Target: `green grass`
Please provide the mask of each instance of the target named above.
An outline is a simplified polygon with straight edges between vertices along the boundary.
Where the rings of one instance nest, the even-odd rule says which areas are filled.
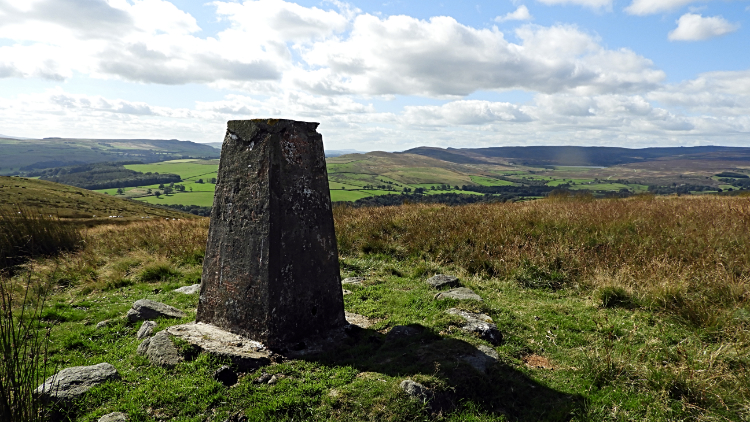
[[[616,183],[600,183],[598,184],[593,184],[575,185],[571,186],[570,190],[585,190],[608,191],[618,191],[622,189],[627,189],[630,187],[627,185]]]
[[[94,221],[104,219],[111,215],[120,215],[126,218],[154,217],[191,218],[190,214],[145,205],[138,202],[125,200],[121,197],[112,195],[106,195],[88,190],[46,181],[25,178],[0,176],[0,209],[5,208],[13,209],[20,208],[35,209],[54,216],[83,219]]]
[[[369,191],[363,192],[364,191],[344,190],[331,190],[331,202],[342,201],[355,201],[355,200],[371,196],[373,196]]]
[[[487,186],[513,186],[517,184],[504,180],[497,179],[483,176],[471,176],[471,181],[478,185]]]
[[[201,192],[197,191],[191,192],[180,192],[169,195],[162,195],[158,198],[154,196],[148,196],[139,198],[135,198],[135,200],[142,201],[151,204],[171,205],[172,204],[208,206],[212,206],[214,194],[213,189],[209,192],[205,191]]]
[[[155,368],[135,353],[137,324],[128,324],[121,317],[136,299],[149,298],[180,308],[189,315],[182,321],[159,319],[157,330],[194,319],[198,297],[173,293],[172,289],[199,281],[208,221],[156,221],[87,230],[84,250],[34,263],[38,279],[54,281],[56,289],[42,312],[46,321],[53,322],[50,363],[62,367],[110,362],[123,378],[94,388],[71,409],[70,419],[88,422],[114,411],[126,412],[132,420],[222,421],[237,411],[254,420],[406,421],[423,420],[465,421],[746,420],[750,403],[750,306],[748,290],[748,207],[747,198],[634,198],[623,200],[560,197],[542,201],[450,207],[434,205],[334,210],[342,277],[366,276],[363,286],[346,286],[352,293],[344,297],[345,309],[373,319],[374,325],[327,353],[289,360],[242,374],[238,385],[229,389],[212,380],[211,374],[226,362],[202,355],[170,369]],[[505,337],[497,347],[460,330],[460,319],[445,313],[451,306],[488,314]],[[430,416],[419,402],[408,398],[397,386],[408,377],[447,395],[457,407],[440,415]],[[437,272],[457,275],[463,285],[476,291],[485,301],[437,301],[424,280]],[[475,371],[459,358],[481,344],[493,348],[501,359],[485,373]],[[405,342],[384,343],[384,334],[395,325],[422,326],[423,333]],[[253,384],[262,371],[285,376],[275,385]],[[94,328],[101,320],[111,320],[105,328]]]
[[[218,165],[215,161],[208,161],[209,164],[203,164],[207,161],[200,160],[173,160],[159,163],[138,165],[126,165],[125,167],[129,169],[141,172],[148,172],[171,173],[180,175],[183,180],[188,181],[193,181],[202,178],[204,180],[217,177]]]

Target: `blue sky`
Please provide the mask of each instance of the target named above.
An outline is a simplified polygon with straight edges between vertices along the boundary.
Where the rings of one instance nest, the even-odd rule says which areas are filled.
[[[268,117],[318,121],[328,149],[401,150],[417,146],[470,147],[513,145],[605,145],[630,147],[716,145],[750,146],[750,1],[635,0],[417,1],[306,1],[259,0],[237,1],[143,0],[0,0],[0,134],[20,137],[171,138],[201,142],[221,142],[227,120]]]

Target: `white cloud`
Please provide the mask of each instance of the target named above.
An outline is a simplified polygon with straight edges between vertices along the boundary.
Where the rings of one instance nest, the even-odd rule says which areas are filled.
[[[536,0],[542,3],[548,5],[577,5],[594,9],[603,9],[610,10],[612,7],[613,0]]]
[[[499,16],[494,19],[497,22],[502,22],[514,20],[518,20],[523,21],[528,20],[532,20],[533,18],[528,9],[525,5],[520,5],[514,12],[510,12],[503,16]]]
[[[395,94],[437,96],[462,96],[478,90],[523,89],[546,92],[577,90],[597,92],[643,89],[653,86],[665,77],[663,72],[653,69],[650,61],[627,50],[606,50],[592,37],[571,26],[540,27],[527,25],[515,31],[523,43],[515,44],[507,41],[498,29],[477,29],[459,24],[451,17],[435,17],[425,21],[405,16],[393,16],[383,19],[370,15],[360,15],[355,19],[350,36],[346,39],[334,38],[314,45],[303,53],[304,60],[315,68],[311,70],[297,69],[289,75],[295,85],[306,90],[323,94],[342,94],[351,93],[371,95]],[[613,59],[618,65],[608,65]]]
[[[683,15],[676,21],[678,25],[677,28],[670,32],[668,36],[669,40],[676,41],[694,41],[703,40],[727,34],[736,31],[740,25],[731,23],[720,16],[706,17],[696,14],[688,13]]]
[[[480,125],[501,122],[527,122],[533,120],[521,108],[511,103],[470,100],[463,100],[450,102],[441,106],[406,106],[400,120],[404,124],[419,126],[443,126],[466,125]]]
[[[635,15],[646,15],[666,12],[673,11],[692,3],[707,1],[709,0],[633,0],[631,4],[624,9],[627,13]]]

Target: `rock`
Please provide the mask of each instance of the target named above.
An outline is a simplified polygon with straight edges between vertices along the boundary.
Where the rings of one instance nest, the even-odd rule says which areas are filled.
[[[202,275],[202,285],[196,321],[211,324],[263,343],[270,349],[281,350],[314,337],[326,337],[330,331],[341,329],[346,325],[338,254],[322,138],[316,130],[318,123],[277,119],[229,120],[222,148]]]
[[[104,328],[104,327],[108,326],[109,322],[109,320],[104,320],[96,324],[95,328],[98,329]]]
[[[176,292],[190,295],[191,294],[196,294],[200,292],[200,284],[192,284],[194,285],[180,287],[174,290]]]
[[[446,310],[447,313],[460,316],[465,319],[465,324],[460,328],[464,331],[477,334],[481,338],[495,345],[501,344],[503,338],[502,334],[489,316],[481,313],[474,313],[454,308]]]
[[[265,372],[263,372],[260,376],[253,381],[254,383],[259,384],[267,384],[271,379],[273,376]]]
[[[408,379],[404,380],[400,383],[400,388],[407,394],[412,397],[421,400],[424,404],[431,400],[433,396],[432,392],[423,385],[414,381]]]
[[[398,325],[392,328],[387,334],[385,338],[385,342],[389,343],[397,341],[413,336],[419,335],[423,331],[420,329],[415,327]]]
[[[346,289],[342,289],[342,294],[344,295],[348,295],[353,293],[351,291]]]
[[[479,345],[474,353],[461,357],[461,359],[480,372],[485,372],[487,368],[496,362],[499,358],[499,356],[495,350],[489,347],[483,345]]]
[[[348,323],[358,326],[362,328],[367,328],[374,324],[374,322],[362,315],[357,314],[348,312],[345,312],[345,317]]]
[[[158,302],[146,299],[140,299],[133,304],[131,309],[127,312],[126,316],[129,321],[132,322],[155,319],[160,317],[179,318],[183,318],[187,315],[178,309],[160,302]]]
[[[346,278],[341,281],[342,285],[346,285],[347,284],[361,286],[366,279],[365,277],[349,277],[347,278]]]
[[[127,414],[120,412],[113,412],[106,415],[105,415],[98,419],[98,422],[127,422],[128,418]]]
[[[459,279],[453,276],[442,274],[438,274],[426,280],[427,284],[433,287],[438,289],[446,287],[459,287]]]
[[[225,365],[215,371],[213,375],[213,379],[223,384],[224,386],[229,387],[236,384],[238,381],[238,377],[234,370],[233,370],[228,366]]]
[[[144,321],[137,333],[137,339],[141,340],[146,338],[150,336],[152,334],[153,330],[157,325],[157,323],[153,321]]]
[[[280,378],[276,376],[278,375],[274,375],[268,380],[267,384],[272,385],[276,384]]]
[[[222,422],[248,422],[248,418],[246,416],[239,412],[238,412],[231,415],[226,419]]]
[[[168,368],[172,368],[184,360],[183,359],[174,345],[168,332],[164,330],[159,332],[151,338],[147,338],[137,349],[137,353],[146,356],[152,364]]]
[[[247,371],[270,364],[273,358],[273,353],[262,344],[258,342],[233,333],[212,325],[198,322],[168,327],[166,331],[170,334],[183,340],[198,348],[202,352],[221,358],[228,359],[232,362],[232,367],[237,368],[241,371]]]
[[[472,290],[465,287],[461,287],[438,293],[435,295],[435,299],[440,300],[449,298],[459,300],[473,300],[482,301],[482,298],[478,295]]]
[[[96,365],[72,367],[64,369],[56,374],[46,379],[44,383],[38,387],[34,392],[35,396],[46,402],[69,402],[77,398],[85,393],[91,388],[106,381],[118,379],[120,378],[119,374],[114,366],[108,363],[101,363]]]

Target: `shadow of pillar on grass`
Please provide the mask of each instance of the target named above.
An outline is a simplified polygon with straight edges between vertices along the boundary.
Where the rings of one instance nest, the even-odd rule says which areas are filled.
[[[497,416],[506,415],[510,420],[529,421],[546,421],[567,420],[584,412],[585,400],[582,396],[569,394],[552,389],[530,378],[521,371],[500,361],[487,365],[483,372],[470,364],[468,357],[477,355],[478,349],[468,342],[438,335],[429,329],[416,323],[408,326],[417,330],[418,334],[394,338],[370,329],[357,328],[337,347],[321,353],[301,356],[295,358],[330,366],[351,366],[362,372],[374,372],[407,379],[418,374],[440,379],[447,388],[435,392],[438,403],[432,406],[426,405],[427,410],[433,413],[446,413],[470,404],[477,410]]]

